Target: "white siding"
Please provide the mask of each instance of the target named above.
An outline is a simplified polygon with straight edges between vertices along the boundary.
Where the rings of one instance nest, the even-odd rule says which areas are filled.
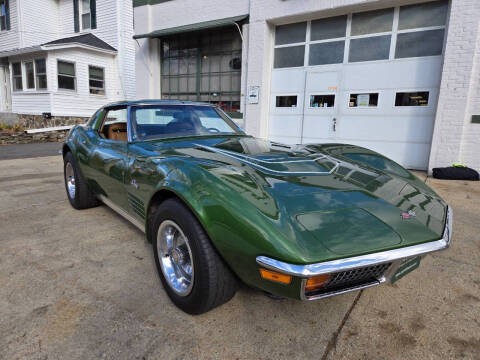
[[[117,24],[118,44],[117,48],[118,52],[117,60],[123,86],[123,95],[125,99],[134,99],[136,90],[135,65],[135,42],[133,38],[134,33],[133,28],[133,9],[131,0],[118,0],[119,4],[117,15]]]
[[[118,19],[118,15],[117,11],[121,11],[120,9],[122,0],[105,0],[101,1],[96,1],[97,10],[97,29],[91,30],[92,33],[118,50],[118,37],[119,37],[117,25]]]
[[[21,47],[27,47],[42,44],[59,38],[59,24],[58,20],[59,14],[59,7],[57,1],[53,0],[45,0],[41,1],[35,0],[21,0],[21,14],[20,16],[23,26],[21,26],[22,30],[22,42]]]
[[[73,0],[59,0],[58,2],[59,10],[59,14],[58,18],[59,24],[59,28],[60,32],[63,37],[73,36],[77,33],[74,32],[74,25],[73,4]]]
[[[108,103],[122,99],[123,97],[119,79],[117,65],[114,56],[86,50],[73,49],[53,51],[49,54],[48,73],[49,78],[53,80],[49,84],[52,95],[52,104],[51,111],[53,116],[90,116],[100,107]],[[58,89],[57,76],[57,59],[73,62],[75,63],[76,77],[76,91]],[[88,65],[103,67],[105,71],[105,81],[106,95],[95,95],[89,93],[88,74]]]
[[[51,110],[50,94],[47,92],[12,92],[12,110],[14,113],[25,114],[30,114],[39,115],[45,112],[50,112]]]
[[[18,21],[17,0],[10,0],[10,17],[11,29],[8,31],[0,31],[0,51],[4,51],[9,50],[20,47],[19,42]]]

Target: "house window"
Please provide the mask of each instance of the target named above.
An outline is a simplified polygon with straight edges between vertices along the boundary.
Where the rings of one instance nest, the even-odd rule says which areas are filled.
[[[47,89],[47,85],[46,64],[46,60],[44,59],[36,59],[35,62],[36,85],[37,90],[40,90]]]
[[[0,31],[9,30],[8,27],[8,16],[9,16],[8,12],[8,8],[7,1],[9,0],[0,0]]]
[[[31,61],[29,61],[24,63],[25,68],[26,80],[26,89],[34,89],[35,87],[35,78],[34,73],[33,62]]]
[[[75,64],[74,63],[62,61],[58,61],[57,65],[58,75],[58,89],[76,90]]]
[[[429,92],[397,92],[395,98],[395,106],[428,106]]]
[[[18,63],[14,63],[12,64],[13,90],[15,91],[19,91],[23,90],[22,77],[22,71],[21,64],[19,61]]]
[[[82,25],[82,29],[90,29],[91,27],[91,17],[90,0],[81,0],[80,5],[81,21]]]
[[[90,93],[93,94],[105,95],[104,73],[104,69],[99,67],[89,66],[89,85]]]
[[[284,107],[295,108],[297,105],[297,96],[277,96],[276,99],[276,107]]]

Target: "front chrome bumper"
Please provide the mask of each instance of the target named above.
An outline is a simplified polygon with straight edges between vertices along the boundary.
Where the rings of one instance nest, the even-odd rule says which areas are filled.
[[[421,256],[448,248],[451,241],[453,213],[451,208],[448,206],[445,228],[441,239],[407,247],[379,252],[370,254],[305,265],[299,265],[291,264],[277,260],[264,256],[258,256],[256,260],[258,264],[265,268],[282,273],[302,278],[301,298],[305,300],[314,300],[377,285],[386,281],[390,281],[401,263],[406,259],[418,256]],[[330,293],[312,296],[306,296],[304,290],[306,279],[312,276],[335,273],[376,265],[389,262],[393,263],[382,277],[374,281],[350,288],[347,288]]]

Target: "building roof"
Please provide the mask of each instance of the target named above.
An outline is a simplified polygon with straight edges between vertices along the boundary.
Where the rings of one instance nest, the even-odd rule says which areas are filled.
[[[139,34],[134,36],[134,39],[147,38],[153,38],[182,33],[207,29],[221,27],[225,26],[232,25],[248,18],[248,15],[241,15],[239,16],[231,17],[227,18],[208,21],[180,26],[157,30],[144,34]]]
[[[111,51],[115,51],[117,50],[110,45],[94,35],[90,33],[84,34],[60,39],[45,43],[41,46],[64,45],[77,44],[89,46],[105,50]]]
[[[0,58],[31,53],[51,50],[49,49],[53,47],[57,48],[77,46],[90,48],[94,50],[98,50],[112,52],[116,52],[118,51],[107,43],[92,34],[89,33],[76,36],[64,38],[56,40],[39,45],[22,48],[13,49],[0,52]]]

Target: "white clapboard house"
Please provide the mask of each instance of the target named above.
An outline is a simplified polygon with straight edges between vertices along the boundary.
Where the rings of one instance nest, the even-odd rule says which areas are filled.
[[[10,114],[20,118],[35,115],[42,115],[46,118],[81,117],[88,117],[99,107],[106,103],[122,99],[129,99],[135,97],[135,79],[132,0],[0,0],[0,114],[6,115]]]

